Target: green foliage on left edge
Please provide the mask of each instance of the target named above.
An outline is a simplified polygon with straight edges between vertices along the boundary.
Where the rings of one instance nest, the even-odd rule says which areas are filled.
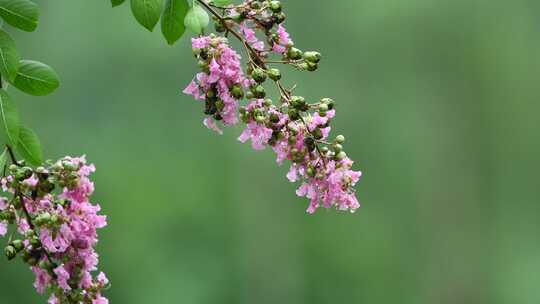
[[[7,92],[0,88],[0,113],[2,121],[2,126],[3,132],[7,138],[7,142],[16,145],[18,141],[20,134],[20,119],[18,111]]]
[[[4,149],[3,153],[0,156],[0,173],[4,173],[3,172],[7,163],[7,149]]]
[[[19,65],[20,57],[15,44],[14,40],[4,31],[0,29],[0,74],[6,78],[10,81],[13,81],[16,76]]]
[[[184,20],[187,13],[189,9],[189,5],[187,0],[166,0],[165,8],[164,9],[161,20],[161,30],[163,35],[167,41],[169,45],[171,45],[181,38],[185,31]]]
[[[43,96],[51,93],[59,87],[59,78],[56,72],[49,66],[41,62],[30,60],[20,60],[20,66],[13,84],[17,88],[22,91],[31,95],[38,96]]]
[[[23,157],[26,161],[33,165],[38,166],[43,162],[43,158],[40,141],[34,131],[30,129],[25,127],[21,127],[20,130],[19,141],[17,145],[17,150]]]
[[[0,16],[10,25],[25,31],[31,32],[35,30],[38,24],[39,14],[39,7],[33,2],[29,0],[0,0]]]
[[[131,0],[131,9],[137,21],[147,29],[152,32],[159,19],[161,14],[162,8],[162,0]]]

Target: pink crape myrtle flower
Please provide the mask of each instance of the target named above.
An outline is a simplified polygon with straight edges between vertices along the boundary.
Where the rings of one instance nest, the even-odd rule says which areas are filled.
[[[286,30],[284,26],[280,24],[277,30],[278,40],[277,42],[273,44],[273,51],[279,54],[284,54],[287,50],[287,48],[293,44],[293,42],[289,34]]]
[[[193,96],[197,100],[205,100],[206,104],[206,108],[205,113],[210,116],[204,120],[204,126],[221,134],[222,132],[216,122],[221,120],[225,126],[232,126],[238,122],[238,97],[234,97],[231,90],[241,90],[246,81],[241,67],[241,57],[231,48],[230,48],[226,39],[217,37],[204,36],[192,39],[192,46],[194,51],[206,65],[205,70],[197,74],[184,90],[183,93]]]

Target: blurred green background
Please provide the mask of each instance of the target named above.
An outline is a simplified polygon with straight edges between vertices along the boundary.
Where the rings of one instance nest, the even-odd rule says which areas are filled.
[[[285,179],[286,167],[277,167],[271,151],[257,152],[235,141],[242,129],[230,128],[220,137],[201,126],[203,105],[180,93],[197,70],[186,35],[175,47],[168,47],[158,30],[151,34],[135,23],[127,4],[114,10],[106,0],[39,1],[42,15],[39,29],[34,34],[11,30],[24,57],[43,61],[55,67],[62,79],[61,89],[49,97],[35,98],[11,91],[26,122],[40,134],[47,158],[84,154],[97,165],[95,198],[109,217],[110,226],[100,232],[101,269],[107,272],[114,286],[107,294],[112,303],[233,303],[238,304],[317,303],[540,303],[540,184],[538,180],[540,145],[538,76],[540,72],[540,2],[529,0],[405,0],[284,1],[288,14],[287,26],[299,48],[320,50],[325,57],[319,73],[287,72],[286,83],[298,83],[300,93],[310,98],[332,97],[339,103],[335,131],[347,135],[347,151],[365,174],[357,190],[363,206],[355,215],[322,210],[312,217],[306,214],[307,201],[294,195],[295,186]],[[20,262],[0,261],[0,303],[45,303],[32,288],[33,276]]]

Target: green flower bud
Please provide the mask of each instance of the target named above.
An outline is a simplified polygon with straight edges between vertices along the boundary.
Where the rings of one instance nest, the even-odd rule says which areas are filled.
[[[260,115],[258,116],[256,116],[255,119],[256,122],[261,123],[265,121],[265,117]]]
[[[293,157],[293,162],[298,163],[300,163],[304,161],[305,154],[301,151],[297,152]]]
[[[210,72],[210,69],[209,64],[202,60],[199,60],[198,64],[200,68],[203,72],[208,73]]]
[[[338,160],[342,160],[346,158],[347,156],[345,152],[342,151],[336,154],[336,159]]]
[[[263,105],[264,103],[264,106],[268,107],[272,106],[273,103],[271,99],[267,98],[266,100],[265,98]]]
[[[248,91],[246,94],[246,98],[250,100],[254,98],[254,95],[252,91]]]
[[[225,32],[227,28],[226,27],[223,23],[218,20],[214,23],[214,24],[216,32]]]
[[[277,24],[281,24],[282,23],[286,20],[286,15],[282,12],[278,12],[280,13],[275,13],[274,16]]]
[[[323,98],[322,100],[321,98],[321,103],[327,104],[328,105],[328,109],[331,110],[334,108],[334,104],[335,104],[334,100],[330,98]]]
[[[56,162],[51,168],[53,172],[59,172],[63,169],[62,165],[58,162]]]
[[[323,145],[320,149],[320,150],[322,154],[326,154],[329,150],[328,147],[324,146]]]
[[[343,150],[343,146],[341,144],[337,144],[337,143],[333,145],[333,148],[336,153],[338,153],[342,151]]]
[[[257,68],[255,69],[254,69],[251,75],[254,80],[258,83],[262,83],[267,80],[266,79],[267,76],[265,71],[263,69]]]
[[[216,97],[217,96],[217,92],[214,90],[213,89],[209,90],[206,94],[206,96],[208,99],[212,99]]]
[[[36,237],[34,237],[30,239],[30,244],[35,248],[39,247],[40,245],[41,247],[41,243],[40,240]]]
[[[244,92],[241,86],[237,84],[233,86],[231,90],[231,94],[235,99],[239,99],[243,98],[244,94]]]
[[[281,79],[281,74],[280,70],[275,68],[270,68],[272,69],[268,70],[268,74],[269,78],[275,81],[277,81]]]
[[[35,236],[35,233],[33,229],[28,229],[25,234],[26,239],[27,238],[31,238]]]
[[[38,259],[37,259],[34,257],[30,256],[27,261],[28,264],[32,266],[34,266],[38,264]]]
[[[287,57],[292,60],[297,60],[301,59],[303,54],[302,51],[296,48],[293,47],[289,49],[287,53]]]
[[[310,52],[306,52],[303,54],[303,58],[307,61],[314,63],[316,63],[320,62],[321,58],[321,54],[319,52],[309,51]]]
[[[51,217],[50,213],[46,212],[45,212],[38,215],[35,220],[36,225],[42,226],[40,225],[46,225],[50,223]]]
[[[300,70],[307,70],[308,68],[308,64],[306,62],[303,62],[298,64],[297,65]]]
[[[260,9],[261,7],[261,3],[258,1],[254,1],[250,3],[250,7],[253,9]]]
[[[247,124],[248,122],[249,124],[250,118],[248,114],[249,113],[243,113],[245,114],[241,114],[240,119],[241,117],[242,122]]]
[[[320,128],[315,128],[312,133],[314,138],[318,140],[322,139],[323,137],[323,136],[322,132]]]
[[[291,145],[297,144],[296,143],[297,140],[295,136],[290,136],[288,139],[288,143]]]
[[[307,70],[311,72],[316,71],[318,68],[318,64],[316,63],[311,62],[307,62]]]
[[[264,87],[262,85],[258,85],[253,89],[252,93],[253,92],[254,97],[260,99],[265,97],[266,95],[266,93]]]
[[[270,116],[270,121],[273,123],[278,123],[280,120],[279,116],[277,114],[273,113]]]
[[[13,246],[17,252],[20,252],[23,248],[24,250],[24,242],[23,244],[22,240],[14,240],[11,242],[11,246]]]
[[[301,96],[292,96],[291,99],[291,104],[294,108],[303,110],[303,109],[306,104],[305,98]]]
[[[217,107],[218,111],[222,111],[223,110],[225,105],[223,100],[219,99],[216,102],[216,109]]]
[[[9,169],[12,173],[13,172],[17,171],[18,167],[17,165],[13,164],[12,163],[9,167]]]
[[[323,103],[319,105],[319,111],[324,112],[328,111],[328,105],[324,103]]]
[[[288,114],[290,119],[294,121],[299,119],[300,117],[300,116],[297,110],[295,109],[289,109]]]
[[[311,166],[309,166],[306,171],[307,176],[312,178],[315,177],[316,173],[316,170]]]
[[[15,258],[17,254],[17,252],[15,248],[13,246],[9,245],[6,247],[5,248],[5,255],[9,261]]]
[[[22,258],[23,262],[28,263],[28,261],[31,257],[31,254],[27,251],[26,250],[22,252]]]
[[[280,1],[270,1],[270,3],[269,7],[273,12],[278,13],[282,11],[282,5]]]
[[[312,137],[306,137],[304,140],[304,144],[305,144],[309,151],[311,151],[315,150],[316,146],[315,141]]]
[[[59,219],[58,215],[54,214],[50,217],[50,223],[53,225],[55,225],[59,223],[60,221],[60,217]]]
[[[343,135],[339,135],[335,137],[337,138],[335,139],[337,143],[342,144],[345,142],[345,137]]]

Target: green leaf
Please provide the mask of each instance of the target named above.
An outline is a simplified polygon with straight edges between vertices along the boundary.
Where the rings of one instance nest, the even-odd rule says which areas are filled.
[[[34,96],[43,96],[51,93],[59,87],[59,79],[57,73],[49,66],[41,62],[30,60],[20,60],[20,66],[13,84],[16,87],[20,90]]]
[[[228,5],[233,1],[231,0],[215,0],[213,1],[214,5],[221,7],[224,7]]]
[[[163,36],[165,37],[169,45],[171,45],[181,38],[185,31],[184,19],[189,9],[189,5],[187,0],[166,0],[166,2],[161,21],[161,28]]]
[[[20,57],[18,52],[16,48],[14,40],[4,31],[0,29],[0,74],[9,80],[9,81],[13,81],[17,73],[19,66]]]
[[[17,149],[26,161],[35,166],[39,165],[43,162],[42,159],[43,158],[42,154],[41,145],[37,136],[31,129],[25,127],[21,127],[20,130],[19,141],[17,147]]]
[[[124,0],[111,0],[111,3],[113,7],[119,6],[120,5],[124,3],[126,1]]]
[[[35,30],[38,24],[39,14],[39,7],[33,2],[29,0],[0,0],[0,16],[9,24],[22,30],[30,32]]]
[[[137,21],[147,29],[152,32],[159,19],[161,14],[162,8],[162,0],[131,0],[131,9]]]
[[[0,113],[2,120],[2,127],[9,143],[16,145],[18,141],[20,134],[20,119],[18,111],[15,105],[8,94],[5,90],[0,90]]]
[[[8,157],[7,153],[7,149],[4,149],[3,153],[0,156],[0,174],[4,172],[5,167],[7,163],[7,157]]]
[[[186,16],[184,22],[185,26],[191,31],[197,34],[202,34],[204,30],[209,24],[209,16],[207,12],[202,8],[198,5],[194,5],[189,11]]]

